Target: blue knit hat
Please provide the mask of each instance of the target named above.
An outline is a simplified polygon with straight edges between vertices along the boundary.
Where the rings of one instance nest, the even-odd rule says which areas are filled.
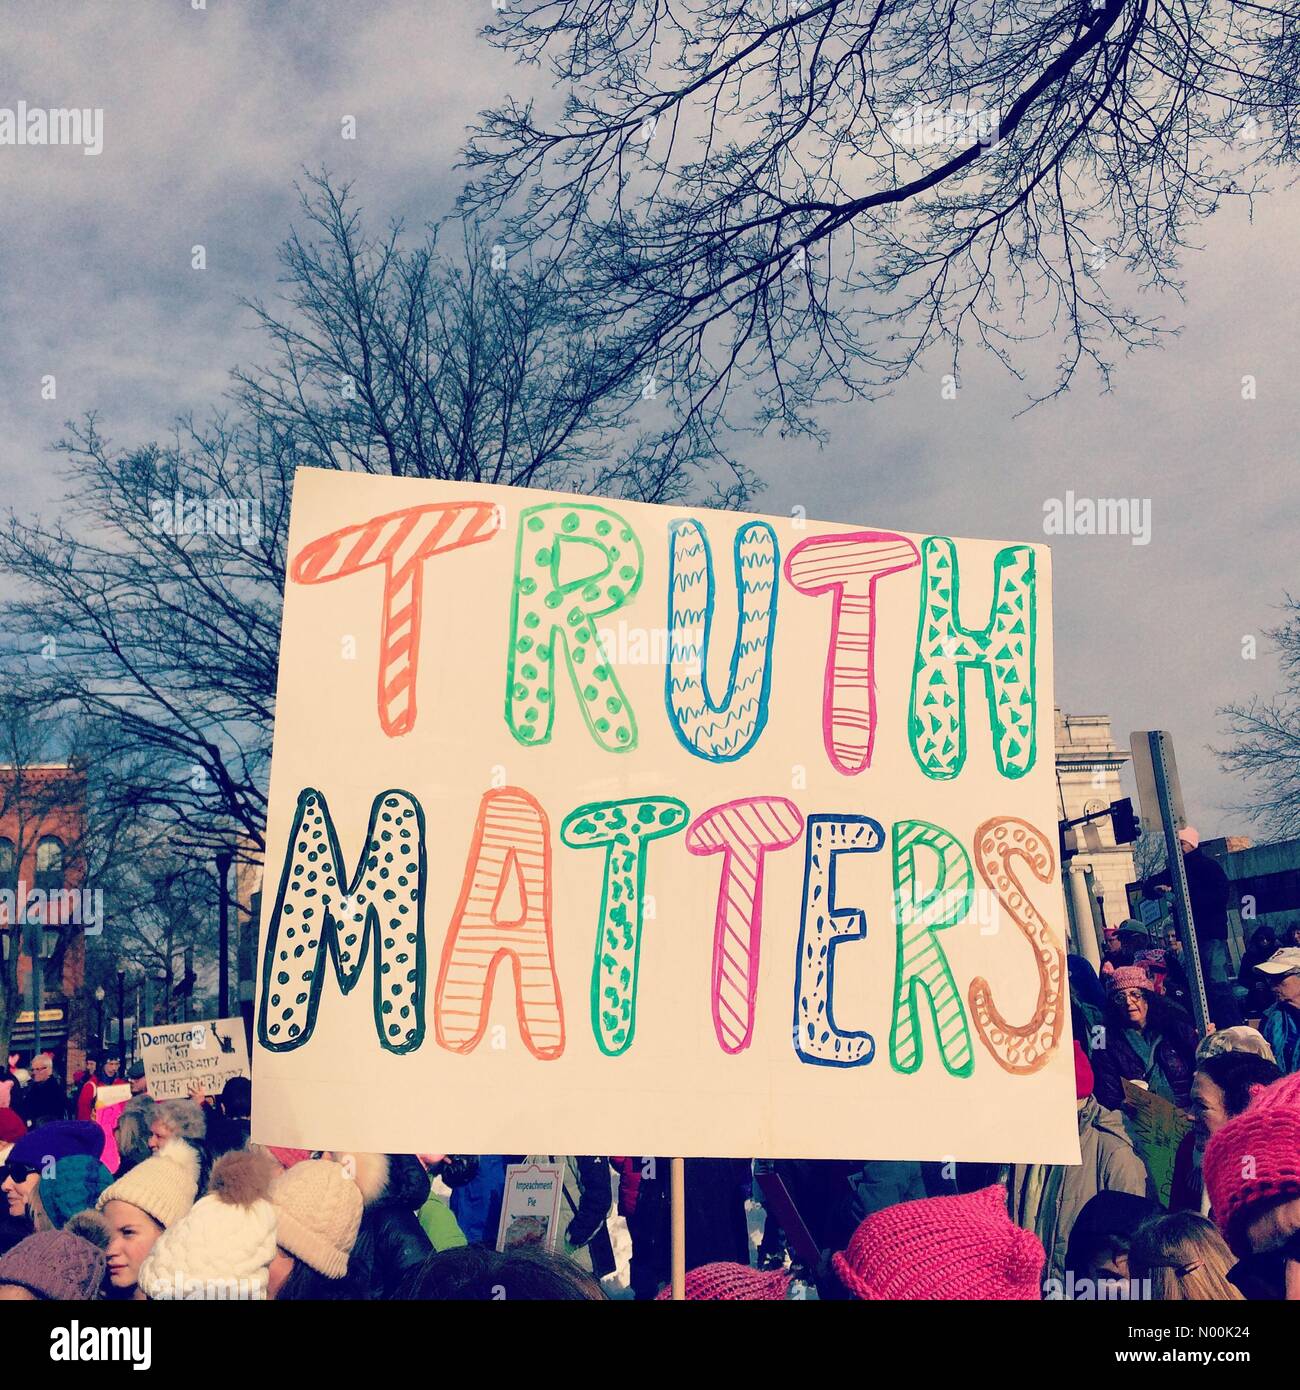
[[[112,1183],[112,1176],[102,1162],[86,1154],[73,1154],[54,1160],[52,1176],[41,1176],[38,1186],[39,1199],[52,1224],[60,1230],[74,1214],[94,1208],[102,1191]]]

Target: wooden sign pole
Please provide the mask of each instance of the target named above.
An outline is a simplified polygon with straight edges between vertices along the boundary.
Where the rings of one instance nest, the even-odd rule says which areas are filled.
[[[685,1259],[684,1158],[671,1158],[671,1296],[674,1301],[684,1301]]]

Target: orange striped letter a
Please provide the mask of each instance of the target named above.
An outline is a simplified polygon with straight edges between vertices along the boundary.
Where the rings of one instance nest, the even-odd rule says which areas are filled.
[[[564,1020],[552,944],[552,892],[550,836],[547,816],[535,798],[520,788],[508,787],[487,792],[482,799],[462,886],[443,951],[434,1004],[435,1034],[439,1045],[458,1053],[472,1052],[486,1032],[497,966],[509,959],[514,975],[516,1014],[522,1042],[540,1060],[558,1059],[564,1049]]]

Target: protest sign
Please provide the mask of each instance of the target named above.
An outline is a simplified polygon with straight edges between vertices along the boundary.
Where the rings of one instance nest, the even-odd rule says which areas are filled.
[[[1162,1205],[1168,1205],[1171,1196],[1177,1152],[1193,1123],[1188,1116],[1168,1099],[1126,1079],[1123,1083],[1125,1113],[1128,1118],[1128,1127],[1137,1150],[1148,1170],[1156,1196]]]
[[[300,470],[292,508],[262,907],[254,1137],[282,1146],[381,1150],[1079,1161],[1055,810],[1049,552],[1042,546],[914,535],[786,518],[609,501],[500,487]]]
[[[238,1018],[140,1028],[138,1040],[141,1060],[145,1068],[148,1092],[156,1100],[187,1098],[192,1087],[199,1085],[208,1096],[218,1096],[229,1078],[250,1075],[243,1022]]]
[[[524,1247],[554,1251],[559,1234],[559,1215],[563,1189],[563,1170],[562,1166],[527,1163],[508,1165],[496,1249],[501,1250]]]
[[[131,1095],[130,1082],[123,1081],[115,1084],[100,1085],[96,1090],[94,1100],[94,1109],[97,1113],[116,1105],[122,1104],[130,1100]]]

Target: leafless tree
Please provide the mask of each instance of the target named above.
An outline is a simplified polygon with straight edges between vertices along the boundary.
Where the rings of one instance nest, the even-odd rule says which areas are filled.
[[[101,983],[112,996],[117,972],[123,969],[134,985],[141,980],[149,980],[154,1016],[137,1020],[141,1023],[177,1022],[197,988],[183,992],[185,962],[192,959],[199,977],[212,977],[216,972],[218,891],[214,867],[177,848],[170,837],[148,823],[137,823],[105,882],[105,901],[111,904],[104,933],[96,938],[88,954],[87,983]]]
[[[1142,881],[1161,873],[1167,865],[1167,848],[1162,834],[1145,829],[1133,846],[1134,869],[1137,881]]]
[[[1236,808],[1256,821],[1279,839],[1300,835],[1300,601],[1288,595],[1284,606],[1285,620],[1264,634],[1275,644],[1285,688],[1274,697],[1257,696],[1245,702],[1229,705],[1218,712],[1226,720],[1226,731],[1232,742],[1217,751],[1222,767],[1248,779],[1253,795]]]
[[[963,346],[974,342],[1021,376],[1027,339],[1056,344],[1054,371],[1026,388],[1031,402],[1064,390],[1087,365],[1108,385],[1114,357],[1175,332],[1160,316],[1194,226],[1232,197],[1251,199],[1267,166],[1295,161],[1300,7],[1240,0],[1070,0],[1050,6],[1023,0],[672,0],[512,0],[485,35],[526,62],[545,63],[564,104],[549,117],[513,99],[483,116],[467,149],[466,210],[508,218],[513,239],[565,265],[575,302],[633,372],[651,364],[676,395],[684,418],[725,418],[739,380],[757,393],[757,423],[816,433],[813,405],[828,398],[885,392],[937,346],[955,375]]]
[[[273,349],[266,366],[238,371],[226,411],[206,424],[182,419],[166,441],[118,447],[93,416],[72,424],[58,447],[69,469],[69,499],[57,517],[41,521],[11,514],[0,530],[0,566],[15,596],[4,607],[8,630],[30,662],[22,677],[33,703],[92,725],[116,812],[152,823],[197,860],[238,843],[256,850],[263,845],[289,505],[294,472],[299,466],[579,490],[658,503],[703,497],[725,506],[743,498],[749,480],[731,470],[711,471],[703,443],[640,399],[606,395],[598,348],[574,321],[552,276],[522,255],[510,260],[464,223],[456,255],[443,255],[433,234],[406,250],[400,226],[371,238],[349,192],[321,176],[307,180],[302,201],[304,224],[282,247],[283,295],[250,306]]]

